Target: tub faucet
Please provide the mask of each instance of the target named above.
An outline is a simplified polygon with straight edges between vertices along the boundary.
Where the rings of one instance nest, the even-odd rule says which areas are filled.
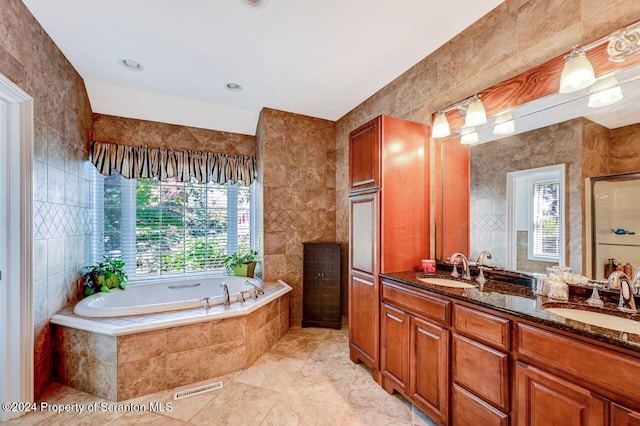
[[[468,260],[464,254],[458,252],[453,254],[450,258],[450,260],[453,264],[453,270],[451,274],[452,277],[456,278],[460,276],[457,270],[456,262],[455,262],[458,257],[461,259],[462,263],[463,271],[462,278],[467,280],[471,279],[470,275],[469,264]]]
[[[245,286],[252,286],[254,289],[254,294],[256,299],[257,299],[257,295],[265,295],[264,290],[252,283],[248,280],[247,279],[244,283]]]
[[[615,271],[608,277],[607,284],[610,289],[620,289],[620,295],[618,309],[623,312],[630,313],[637,313],[632,286],[627,275],[621,271]]]
[[[223,303],[225,307],[231,306],[229,305],[231,304],[230,299],[229,292],[227,284],[223,282],[220,286],[223,290],[223,297],[224,301]]]
[[[484,267],[484,259],[492,259],[492,256],[490,252],[486,250],[483,250],[479,255],[477,259],[476,264],[479,270],[479,274],[476,280],[480,285],[481,286],[481,290],[482,292],[482,287],[486,282],[486,280],[483,273]]]

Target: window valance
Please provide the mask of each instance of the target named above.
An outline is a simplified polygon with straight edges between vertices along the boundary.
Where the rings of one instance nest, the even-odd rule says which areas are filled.
[[[257,174],[256,158],[252,157],[193,151],[176,151],[164,148],[150,148],[142,146],[127,146],[93,141],[91,149],[91,161],[102,175],[110,175],[114,169],[126,178],[157,178],[162,181],[173,178],[181,182],[188,182],[192,177],[203,183],[212,182],[223,184],[229,181],[235,183],[239,181],[249,186],[255,179]]]

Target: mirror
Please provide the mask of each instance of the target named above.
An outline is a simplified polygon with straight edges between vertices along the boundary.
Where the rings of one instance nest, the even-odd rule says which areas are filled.
[[[636,225],[607,223],[592,233],[591,194],[600,197],[597,186],[592,186],[590,178],[625,173],[640,172],[640,67],[638,54],[626,62],[614,63],[607,60],[603,47],[588,58],[601,58],[599,64],[593,63],[598,79],[594,85],[572,93],[557,93],[558,79],[564,61],[562,57],[556,58],[524,74],[537,75],[542,71],[556,77],[541,79],[546,88],[526,91],[544,95],[509,107],[504,91],[514,83],[508,81],[480,93],[488,115],[488,123],[476,127],[478,141],[468,147],[469,175],[468,253],[473,261],[482,250],[489,250],[493,256],[492,264],[523,272],[544,273],[551,264],[566,264],[576,272],[598,279],[603,279],[603,243],[611,243],[600,235],[604,226],[611,227],[608,232],[631,228]],[[523,174],[551,166],[562,166],[564,177],[563,201],[556,212],[552,207],[561,197],[554,198],[546,177],[529,179],[529,183],[509,195],[508,176]],[[558,212],[562,226],[555,240],[549,239],[552,219],[546,218],[536,235],[533,207],[536,203],[533,194],[536,182],[541,191],[537,202],[545,201],[549,208],[539,208],[547,217]],[[442,218],[445,223],[440,230],[441,236],[436,242],[438,255],[445,259],[449,254],[445,242],[449,236],[459,232],[448,228],[445,221],[451,208],[446,201],[446,188],[442,188]],[[452,126],[452,136],[440,140],[443,159],[448,146],[459,145],[463,117],[455,111],[446,114]],[[541,247],[561,250],[558,256],[545,259],[531,248],[538,238],[544,240]],[[618,250],[615,255],[621,264],[640,262],[640,255],[625,255]],[[495,135],[496,124],[501,124],[506,135]],[[447,175],[447,162],[442,160],[443,176]],[[602,106],[608,100],[614,104]],[[450,170],[460,165],[451,164]]]

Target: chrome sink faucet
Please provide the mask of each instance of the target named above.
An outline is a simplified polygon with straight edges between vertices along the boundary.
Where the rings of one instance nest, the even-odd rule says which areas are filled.
[[[620,289],[620,294],[618,310],[628,313],[637,313],[632,286],[628,276],[623,271],[615,271],[608,277],[607,284],[610,289]]]
[[[220,286],[223,290],[223,298],[224,302],[223,303],[225,307],[231,306],[229,305],[231,304],[230,299],[229,292],[227,284],[223,282]]]
[[[492,256],[490,252],[486,250],[483,250],[479,255],[477,259],[476,264],[479,270],[479,274],[476,280],[480,285],[482,287],[486,282],[487,281],[483,274],[484,268],[484,260],[487,259],[492,259]]]
[[[458,252],[453,254],[450,258],[450,260],[453,264],[453,270],[451,274],[452,277],[456,278],[460,276],[457,270],[456,262],[455,262],[457,258],[461,258],[463,270],[462,278],[467,280],[471,279],[470,275],[470,271],[468,259],[466,258],[464,254]]]

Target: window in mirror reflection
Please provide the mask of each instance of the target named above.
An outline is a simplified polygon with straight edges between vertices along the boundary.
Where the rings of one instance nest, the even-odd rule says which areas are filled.
[[[508,241],[507,260],[507,268],[524,272],[537,273],[545,273],[547,267],[564,263],[565,242],[564,237],[564,184],[565,164],[550,166],[507,173],[508,207],[508,214],[507,237]]]

